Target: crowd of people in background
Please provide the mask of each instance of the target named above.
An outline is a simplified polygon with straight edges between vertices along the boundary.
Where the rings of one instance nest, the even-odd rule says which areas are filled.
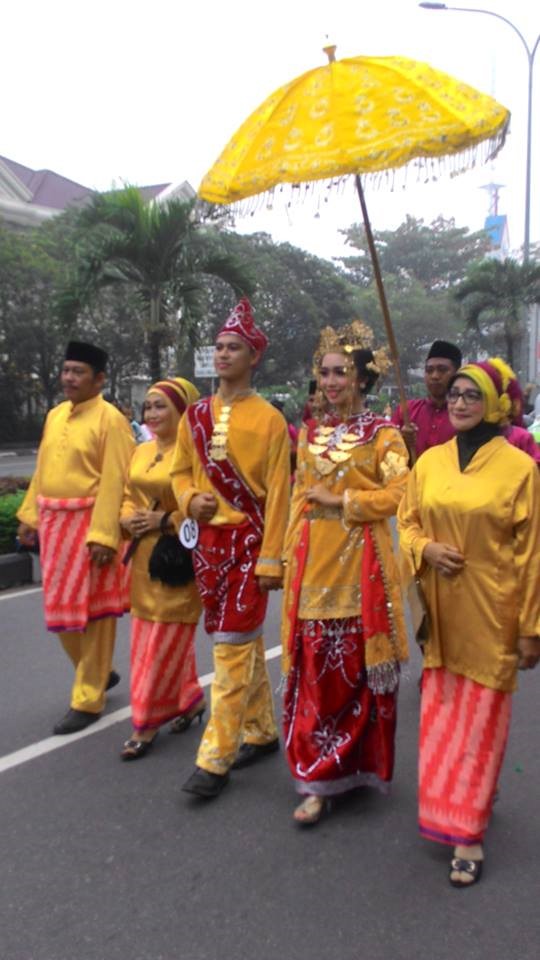
[[[192,773],[182,789],[200,799],[217,798],[230,781],[230,774],[277,752],[281,746],[262,637],[269,593],[282,588],[283,747],[293,783],[301,798],[292,815],[299,826],[312,826],[329,813],[333,798],[366,785],[388,791],[393,775],[399,680],[408,647],[403,594],[415,597],[421,608],[417,636],[422,646],[419,764],[419,827],[423,836],[453,847],[449,876],[452,886],[467,887],[481,879],[486,833],[505,750],[518,669],[532,669],[540,660],[540,448],[536,441],[540,412],[524,398],[514,372],[499,358],[464,363],[458,346],[443,340],[434,341],[425,360],[426,395],[384,416],[372,411],[366,401],[389,365],[384,349],[375,349],[372,331],[362,322],[322,330],[300,429],[284,420],[282,401],[266,402],[253,387],[253,375],[269,343],[243,298],[220,328],[214,345],[218,392],[202,399],[194,384],[179,376],[160,380],[147,389],[141,425],[128,407],[120,411],[103,399],[107,356],[96,344],[69,342],[60,378],[65,398],[47,417],[34,476],[19,513],[19,540],[29,546],[40,540],[46,627],[57,634],[75,669],[68,711],[54,726],[55,735],[75,734],[100,719],[109,689],[120,681],[113,660],[117,617],[131,611],[130,682],[132,733],[119,752],[124,762],[147,756],[162,726],[180,735],[209,710]],[[201,613],[213,652],[214,672],[208,704],[197,675],[194,636]],[[397,515],[401,557],[396,555],[389,520]]]

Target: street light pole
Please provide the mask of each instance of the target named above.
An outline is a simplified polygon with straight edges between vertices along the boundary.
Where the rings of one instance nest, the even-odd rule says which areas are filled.
[[[526,156],[525,195],[524,234],[523,249],[523,260],[526,264],[530,257],[530,218],[531,196],[531,165],[532,143],[532,106],[533,84],[533,72],[534,58],[540,42],[540,35],[538,36],[534,45],[531,49],[520,31],[513,22],[504,16],[493,11],[481,8],[477,8],[450,6],[443,3],[429,2],[422,2],[418,4],[423,9],[442,11],[469,12],[491,16],[506,23],[518,36],[526,52],[528,64],[528,100]]]

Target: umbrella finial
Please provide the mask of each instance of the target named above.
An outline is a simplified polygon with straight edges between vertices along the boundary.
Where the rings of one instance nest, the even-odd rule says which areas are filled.
[[[336,59],[335,54],[337,48],[335,44],[329,44],[323,47],[323,52],[327,55],[329,63],[335,62]]]

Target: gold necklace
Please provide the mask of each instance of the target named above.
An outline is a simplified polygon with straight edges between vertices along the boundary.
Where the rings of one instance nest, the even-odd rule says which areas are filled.
[[[214,424],[212,436],[210,441],[209,456],[215,461],[222,461],[227,459],[227,441],[230,423],[230,418],[233,404],[236,400],[251,396],[256,392],[252,387],[235,394],[227,403],[223,403],[217,420]],[[221,402],[221,397],[218,390],[217,396]]]
[[[318,427],[312,442],[308,445],[308,450],[315,458],[316,470],[325,476],[334,469],[336,465],[347,462],[351,458],[353,449],[360,443],[361,437],[347,429],[346,424],[340,424],[334,427],[322,425]]]

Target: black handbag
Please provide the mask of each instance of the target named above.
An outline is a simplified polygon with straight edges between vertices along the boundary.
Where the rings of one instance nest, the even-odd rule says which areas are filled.
[[[176,534],[162,533],[153,548],[148,565],[149,575],[152,580],[160,580],[163,584],[174,587],[184,586],[194,580],[194,572],[192,558],[192,551],[185,548],[180,542]],[[165,514],[161,523],[161,529],[165,529],[170,514]]]
[[[431,627],[430,613],[420,576],[416,569],[414,554],[413,552],[412,557],[413,566],[415,572],[407,587],[407,596],[409,604],[414,635],[417,642],[423,651],[429,640],[429,636]]]

